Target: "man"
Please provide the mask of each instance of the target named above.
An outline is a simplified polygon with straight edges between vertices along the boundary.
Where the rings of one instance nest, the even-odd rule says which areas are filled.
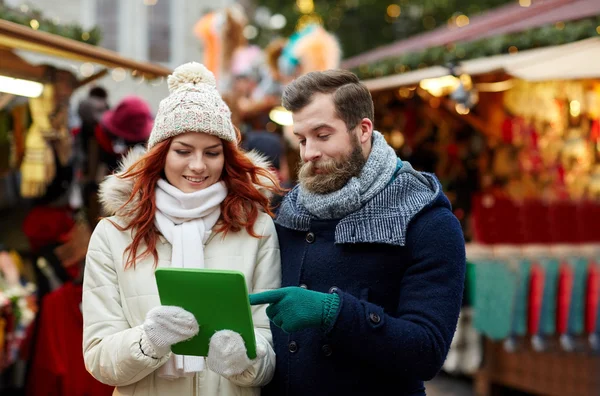
[[[264,394],[281,395],[376,395],[392,393],[398,395],[425,395],[423,381],[433,378],[442,367],[456,327],[462,299],[465,271],[465,250],[463,233],[435,175],[415,171],[409,163],[401,161],[379,132],[373,130],[374,107],[370,93],[354,74],[340,70],[307,73],[287,86],[283,95],[283,105],[293,113],[294,131],[299,140],[302,166],[299,172],[299,185],[284,198],[276,220],[282,259],[282,289],[250,295],[251,305],[268,304],[267,313],[271,319],[277,360],[275,377]]]

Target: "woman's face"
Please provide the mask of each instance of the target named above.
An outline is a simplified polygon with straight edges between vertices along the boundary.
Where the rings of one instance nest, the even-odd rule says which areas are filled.
[[[224,161],[223,144],[220,138],[205,133],[190,132],[176,136],[172,139],[166,159],[165,168],[165,175],[169,183],[185,193],[190,193],[204,189],[212,185],[220,180],[224,165]]]

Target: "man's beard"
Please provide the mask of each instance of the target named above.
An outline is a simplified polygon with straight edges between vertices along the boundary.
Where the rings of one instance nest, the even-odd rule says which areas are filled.
[[[301,160],[301,166],[298,172],[298,178],[302,188],[309,192],[317,194],[328,194],[338,190],[345,186],[351,178],[359,176],[366,161],[364,156],[357,136],[353,134],[352,143],[352,151],[347,155],[339,159],[334,159],[320,160],[316,162],[311,161],[303,163]],[[317,168],[321,173],[320,174],[314,173]]]

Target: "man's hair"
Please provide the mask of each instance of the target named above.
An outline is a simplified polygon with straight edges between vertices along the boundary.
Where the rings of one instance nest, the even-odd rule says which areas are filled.
[[[368,88],[360,82],[359,78],[354,73],[344,70],[336,69],[326,71],[310,72],[297,78],[285,88],[282,97],[283,106],[289,111],[294,112],[301,110],[311,102],[315,93],[332,94],[333,101],[337,116],[345,122],[346,126],[350,129],[358,125],[363,118],[367,118],[374,122],[374,104]]]

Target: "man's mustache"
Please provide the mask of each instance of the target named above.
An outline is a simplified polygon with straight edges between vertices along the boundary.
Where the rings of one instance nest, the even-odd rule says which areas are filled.
[[[324,173],[330,173],[343,168],[343,164],[338,164],[334,159],[327,159],[329,160],[324,160],[300,162],[300,169],[299,174],[302,176],[313,176],[317,175],[316,171],[318,170]]]

